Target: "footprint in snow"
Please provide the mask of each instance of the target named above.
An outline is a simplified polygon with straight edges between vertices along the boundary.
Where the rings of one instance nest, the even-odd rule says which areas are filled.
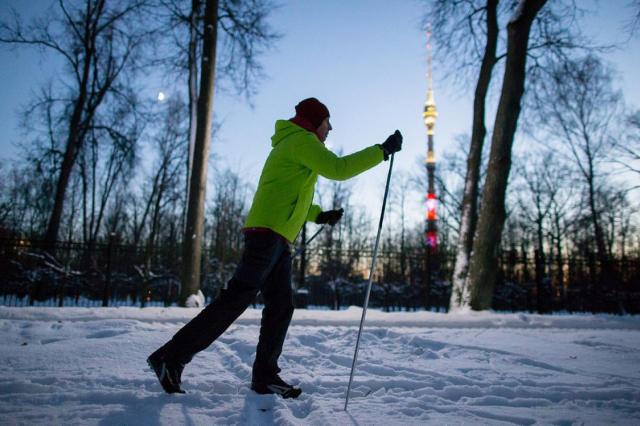
[[[127,334],[128,332],[129,331],[115,330],[103,330],[90,334],[85,337],[90,339],[99,338],[104,338],[115,337],[123,334]]]

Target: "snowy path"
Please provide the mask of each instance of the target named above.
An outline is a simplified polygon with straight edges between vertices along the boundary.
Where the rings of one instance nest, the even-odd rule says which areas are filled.
[[[75,308],[0,308],[0,360],[5,369],[0,379],[0,424],[4,424],[193,425],[205,424],[316,425],[355,424],[527,424],[640,424],[640,318],[603,316],[554,316],[481,314],[449,316],[422,312],[387,314],[370,310],[365,330],[348,414],[342,411],[360,313],[359,309],[338,312],[318,311],[296,311],[281,360],[283,376],[300,385],[305,393],[295,401],[253,394],[248,387],[260,312],[250,309],[220,340],[195,358],[183,375],[187,395],[165,395],[144,361],[148,353],[169,338],[197,310],[148,308],[89,309]]]

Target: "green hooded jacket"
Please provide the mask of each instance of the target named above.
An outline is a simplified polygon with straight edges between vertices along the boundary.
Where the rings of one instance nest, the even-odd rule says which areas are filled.
[[[319,175],[331,180],[345,180],[366,171],[384,160],[383,150],[377,144],[341,158],[326,148],[316,135],[287,120],[277,120],[275,126],[275,133],[271,138],[273,148],[265,163],[252,204],[245,222],[245,228],[261,227],[271,229],[293,243],[305,221],[315,221],[322,209],[317,205],[312,205],[315,184]]]

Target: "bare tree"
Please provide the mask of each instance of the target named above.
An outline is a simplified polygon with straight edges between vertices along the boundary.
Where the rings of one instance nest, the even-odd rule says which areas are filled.
[[[640,28],[640,0],[633,0],[629,2],[629,6],[631,10],[632,14],[631,18],[627,22],[626,28],[629,32],[631,36],[635,36]]]
[[[602,219],[603,200],[601,199],[604,174],[602,164],[609,161],[609,155],[615,142],[614,129],[615,120],[621,110],[621,94],[612,88],[612,71],[606,67],[594,56],[587,57],[560,64],[553,69],[550,79],[544,89],[549,94],[555,94],[557,102],[542,104],[540,110],[549,131],[560,130],[563,142],[586,189],[586,202],[599,262],[605,274],[612,274],[609,254]]]
[[[518,4],[507,27],[507,53],[501,94],[494,126],[487,176],[483,192],[483,204],[479,214],[478,226],[469,268],[468,282],[470,294],[470,305],[475,310],[482,310],[490,307],[496,275],[497,263],[496,255],[506,214],[504,202],[511,162],[511,150],[519,116],[521,99],[524,92],[527,52],[531,27],[534,19],[545,3],[545,0],[523,0]]]
[[[485,104],[493,69],[498,59],[496,55],[499,31],[498,22],[498,0],[457,2],[440,0],[433,3],[429,17],[433,19],[437,43],[443,44],[443,52],[458,53],[463,50],[470,63],[459,65],[463,69],[470,69],[479,55],[477,52],[482,51],[480,68],[476,84],[474,98],[472,132],[467,161],[467,169],[461,209],[461,220],[456,261],[452,283],[453,287],[452,292],[451,307],[454,309],[469,304],[468,290],[464,285],[468,270],[469,257],[471,253],[477,218],[477,204],[483,146],[486,135],[485,116]],[[479,46],[481,40],[484,36],[485,42],[484,47]],[[471,31],[472,37],[468,37],[467,31]],[[480,32],[481,36],[475,33]]]
[[[343,240],[343,246],[350,254],[348,260],[351,275],[357,275],[363,270],[361,269],[363,259],[361,254],[370,248],[371,242],[372,223],[366,207],[355,205],[347,200],[344,216],[339,223],[341,227],[341,237]]]
[[[0,192],[0,202],[2,214],[0,225],[15,232],[27,237],[33,237],[39,235],[46,224],[47,215],[49,206],[44,195],[48,180],[42,173],[34,172],[30,164],[15,166],[4,171],[1,177],[3,185]]]
[[[139,176],[143,182],[139,187],[131,187],[120,197],[128,199],[128,206],[124,205],[125,201],[116,196],[116,204],[112,213],[112,221],[111,226],[117,228],[121,216],[129,215],[131,241],[134,247],[142,246],[141,258],[136,260],[135,268],[142,281],[142,291],[141,306],[145,306],[153,274],[158,272],[153,270],[157,265],[152,264],[153,257],[157,254],[162,243],[161,238],[163,231],[171,236],[179,226],[180,216],[174,213],[183,200],[184,165],[186,161],[186,110],[182,101],[177,97],[172,97],[162,106],[160,110],[149,117],[149,121],[162,123],[161,128],[149,130],[145,136],[148,141],[148,148],[154,158],[150,174],[146,176]]]
[[[20,115],[21,140],[28,142],[19,144],[22,163],[13,172],[20,170],[21,177],[14,180],[16,187],[26,184],[22,191],[21,200],[25,202],[24,209],[15,217],[22,218],[16,222],[16,229],[32,237],[41,237],[46,229],[53,204],[51,194],[55,193],[56,181],[62,154],[60,148],[60,141],[64,136],[64,128],[65,119],[59,110],[58,99],[54,96],[52,84],[48,84],[40,89],[34,99],[29,102]]]
[[[634,211],[633,207],[628,198],[628,191],[608,181],[600,190],[600,196],[605,207],[602,208],[602,219],[608,256],[612,259],[617,257],[621,258],[625,257],[631,224],[632,215]]]
[[[217,66],[216,83],[219,89],[225,89],[228,84],[235,88],[236,93],[245,95],[248,101],[256,89],[256,85],[263,73],[257,58],[280,37],[269,27],[267,19],[275,7],[270,0],[247,0],[243,1],[223,0],[218,3],[218,13],[219,39],[216,62]],[[192,169],[197,120],[198,80],[199,69],[198,60],[202,53],[203,22],[205,18],[203,14],[204,0],[160,0],[161,7],[157,13],[159,22],[164,22],[162,30],[171,36],[162,39],[158,49],[157,59],[152,63],[163,65],[168,71],[166,79],[173,82],[176,76],[180,82],[186,77],[190,121],[189,130],[189,158],[187,172],[187,194],[189,193],[190,175]]]
[[[66,133],[62,149],[63,154],[58,176],[53,207],[50,216],[45,237],[50,242],[57,240],[69,180],[78,155],[87,139],[91,122],[109,94],[117,95],[115,88],[125,69],[133,63],[148,32],[144,26],[132,24],[137,14],[146,6],[147,0],[107,2],[103,0],[87,0],[82,4],[70,5],[61,0],[58,4],[59,11],[34,21],[25,28],[17,15],[13,23],[0,22],[0,41],[7,44],[33,46],[48,50],[61,57],[70,73],[65,75],[63,86],[67,92],[62,96],[66,121]]]
[[[221,172],[216,172],[213,177],[214,185],[212,204],[210,210],[211,244],[212,254],[218,261],[221,268],[229,261],[229,257],[237,257],[241,249],[242,243],[242,237],[241,230],[244,224],[244,219],[247,213],[247,204],[249,197],[249,186],[244,183],[239,175],[227,169]]]
[[[517,191],[517,201],[519,212],[525,227],[529,229],[534,237],[536,250],[536,276],[537,296],[536,303],[538,312],[542,313],[546,311],[548,307],[542,299],[543,291],[542,287],[547,255],[546,247],[553,248],[552,242],[546,243],[547,237],[550,233],[552,215],[562,189],[562,182],[566,181],[567,174],[550,151],[532,160],[520,161],[520,165],[517,169],[518,175],[521,179],[521,191]]]
[[[9,186],[6,182],[11,182],[10,177],[11,176],[9,171],[4,170],[4,164],[0,161],[0,228],[8,228],[8,223],[10,220],[11,213],[16,210],[16,201],[13,197],[9,196],[10,192]]]
[[[405,173],[397,173],[395,178],[396,184],[390,193],[389,206],[389,210],[396,213],[399,217],[400,226],[399,233],[400,270],[401,280],[406,282],[408,268],[407,253],[408,244],[407,237],[407,197],[410,195],[413,184],[413,179]]]
[[[623,134],[622,140],[615,145],[614,161],[624,167],[627,171],[640,176],[640,109],[628,115],[625,119],[624,126],[622,130]],[[628,189],[633,190],[640,188],[640,185],[636,185]]]
[[[346,241],[347,225],[349,221],[344,218],[334,226],[330,226],[323,233],[321,237],[321,243],[324,250],[321,264],[322,274],[328,277],[329,280],[334,281],[339,278],[343,278],[347,276],[349,271],[349,264],[341,254],[343,250],[348,248],[348,242]],[[352,195],[351,184],[343,181],[326,181],[318,187],[317,192],[319,196],[321,207],[325,210],[345,208],[345,215],[351,215],[349,201]]]
[[[86,141],[79,154],[79,167],[82,186],[83,234],[84,240],[91,247],[95,244],[102,230],[103,221],[110,201],[119,186],[125,186],[131,177],[136,163],[136,154],[143,127],[137,111],[138,107],[135,97],[130,96],[131,101],[124,103],[109,104],[109,108],[103,108],[101,113],[95,115],[86,137]]]
[[[548,155],[550,163],[546,166],[549,170],[544,173],[550,178],[545,179],[545,185],[552,189],[554,195],[551,199],[551,206],[549,214],[548,239],[549,237],[549,251],[555,263],[555,281],[560,288],[561,294],[561,301],[563,305],[566,303],[565,296],[565,273],[564,262],[566,239],[570,231],[572,220],[571,211],[576,199],[576,194],[573,190],[574,186],[574,182],[571,176],[570,168],[566,166],[566,162],[562,159],[556,158],[552,155]]]
[[[216,80],[216,64],[221,65],[220,75],[230,76],[239,91],[249,90],[254,77],[261,71],[257,58],[261,46],[269,45],[276,36],[270,33],[265,21],[269,10],[266,2],[257,0],[242,2],[227,0],[206,0],[203,23],[199,92],[197,102],[196,126],[191,125],[191,129],[195,129],[192,159],[189,171],[185,230],[183,242],[183,265],[180,304],[184,305],[188,297],[198,291],[200,284],[200,271],[204,218],[204,205],[213,109],[214,84]],[[194,0],[187,21],[190,27],[189,38],[188,58],[190,98],[192,101],[195,87],[192,73],[196,72],[193,54],[197,52],[192,43],[195,33],[193,28],[200,2]],[[218,33],[218,26],[223,32],[221,51],[217,51]]]
[[[185,232],[183,240],[183,258],[182,285],[180,299],[180,305],[184,306],[191,295],[196,294],[200,286],[201,253],[203,238],[205,198],[206,190],[207,170],[213,113],[213,104],[216,56],[218,4],[218,0],[207,0],[206,4],[205,13],[203,44],[201,63],[200,90],[198,98],[196,131],[192,169],[189,178],[189,188]]]
[[[515,2],[506,2],[473,0],[455,1],[433,0],[424,21],[433,24],[435,43],[445,66],[464,85],[471,81],[475,81],[474,103],[471,142],[467,158],[467,168],[461,210],[461,216],[454,272],[451,306],[454,310],[469,304],[470,296],[466,281],[477,222],[481,158],[487,130],[484,122],[486,97],[489,91],[493,68],[503,59],[507,57],[507,52],[498,53],[504,44],[501,38],[499,25],[512,14]],[[544,59],[554,56],[563,56],[566,50],[581,46],[584,42],[576,31],[568,29],[566,23],[574,18],[578,10],[576,4],[570,1],[555,3],[535,15],[529,35],[530,41],[526,47],[531,65],[527,71],[529,84],[534,84],[540,74],[537,70]]]
[[[156,154],[156,158],[151,169],[152,173],[146,178],[146,182],[143,186],[143,195],[134,199],[132,217],[133,215],[133,244],[136,245],[145,240],[150,248],[154,245],[159,231],[162,227],[162,217],[167,207],[171,207],[174,200],[178,198],[182,200],[183,194],[181,185],[184,179],[184,164],[186,160],[185,142],[187,131],[185,124],[187,118],[184,104],[177,98],[170,98],[161,111],[153,116],[153,120],[164,124],[159,130],[148,135],[149,139],[150,149]],[[142,204],[137,203],[141,200]]]

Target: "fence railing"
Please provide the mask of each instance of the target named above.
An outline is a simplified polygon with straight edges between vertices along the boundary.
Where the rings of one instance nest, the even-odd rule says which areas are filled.
[[[0,304],[12,306],[167,306],[176,304],[180,291],[181,246],[177,244],[158,248],[120,244],[113,241],[89,244],[69,242],[62,242],[52,245],[33,240],[0,239]],[[515,253],[503,251],[498,260],[498,276],[492,307],[497,310],[546,312],[559,311],[615,312],[640,313],[640,259],[612,259],[606,276],[599,263],[592,258],[571,256],[560,259],[541,258],[535,255],[525,259]],[[391,310],[428,309],[447,310],[451,291],[449,280],[453,266],[453,256],[444,253],[432,254],[423,249],[401,252],[384,250],[379,252],[370,306]],[[368,249],[356,250],[327,249],[316,245],[308,248],[305,274],[300,274],[300,256],[293,263],[293,283],[296,288],[296,302],[299,307],[320,306],[336,309],[361,304],[372,253]],[[223,260],[204,249],[200,285],[207,299],[211,300],[234,272],[240,253],[225,253]]]

